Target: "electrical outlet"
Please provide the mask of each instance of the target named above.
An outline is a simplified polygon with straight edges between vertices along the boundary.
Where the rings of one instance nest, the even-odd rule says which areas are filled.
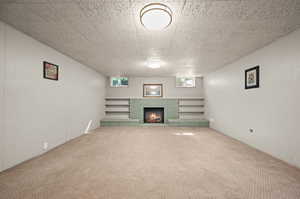
[[[43,149],[46,150],[48,149],[48,142],[44,142],[43,145]]]
[[[254,129],[250,128],[249,131],[250,133],[254,133]]]

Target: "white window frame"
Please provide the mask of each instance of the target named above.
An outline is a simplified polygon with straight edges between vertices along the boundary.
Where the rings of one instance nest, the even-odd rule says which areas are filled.
[[[179,76],[175,77],[175,86],[178,88],[196,88],[196,77],[192,77],[191,75],[191,77],[187,76]],[[193,78],[193,86],[178,86],[177,83],[177,78]]]
[[[115,77],[110,77],[109,79],[110,83],[110,87],[115,88],[123,88],[121,87],[126,88],[129,86],[129,78],[127,77],[121,76],[123,77],[117,77],[113,76]],[[127,78],[128,80],[128,85],[120,85],[114,86],[112,83],[112,79],[114,78]]]

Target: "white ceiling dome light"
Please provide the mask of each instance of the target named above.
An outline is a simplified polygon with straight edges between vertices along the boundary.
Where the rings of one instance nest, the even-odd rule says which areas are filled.
[[[149,60],[147,64],[148,67],[154,69],[160,68],[161,67],[161,63],[159,59],[157,58],[153,58]]]
[[[161,30],[167,27],[171,24],[172,20],[172,10],[167,6],[163,4],[159,3],[150,3],[141,9],[140,14],[140,20],[143,26],[150,30]]]
[[[148,64],[148,67],[154,69],[162,67],[161,66],[159,62],[152,62]]]

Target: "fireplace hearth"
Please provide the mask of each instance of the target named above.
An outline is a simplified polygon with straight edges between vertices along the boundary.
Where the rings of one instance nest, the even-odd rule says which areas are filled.
[[[164,123],[164,108],[158,107],[159,108],[154,107],[144,108],[144,123]]]

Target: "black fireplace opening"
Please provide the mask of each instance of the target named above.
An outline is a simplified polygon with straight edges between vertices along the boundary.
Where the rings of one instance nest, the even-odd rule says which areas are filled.
[[[158,107],[151,107],[147,108],[144,108],[144,123],[164,123],[164,108]]]

